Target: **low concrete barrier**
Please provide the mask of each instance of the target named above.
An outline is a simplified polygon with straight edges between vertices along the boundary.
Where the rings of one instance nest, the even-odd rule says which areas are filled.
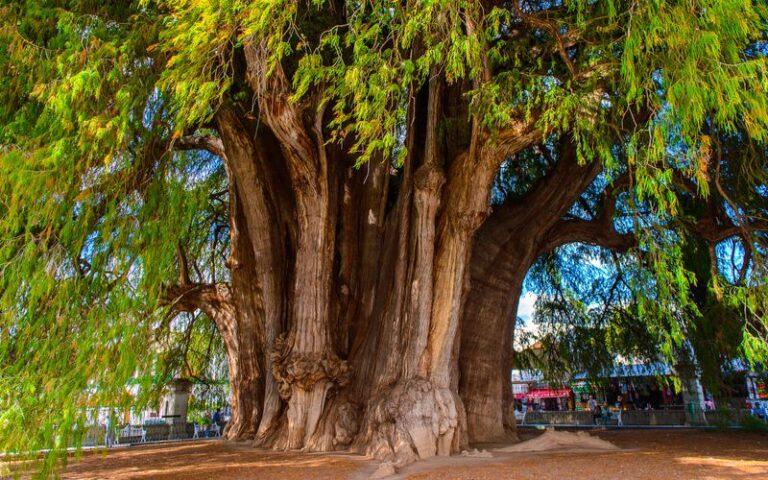
[[[686,420],[684,410],[636,410],[634,411],[623,411],[621,415],[622,425],[626,426],[685,425]],[[535,412],[527,412],[524,418],[518,423],[529,425],[593,425],[595,422],[591,411],[539,411]],[[606,424],[610,425],[619,425],[617,416],[614,411]],[[597,422],[604,424],[603,417]]]
[[[593,419],[592,412],[586,411],[537,411],[525,413],[524,424],[530,424],[534,425],[538,424],[553,425],[589,425],[593,424]]]
[[[87,431],[83,440],[83,447],[90,447],[98,445],[103,445],[105,440],[105,427],[95,425],[87,427]]]
[[[621,413],[622,426],[682,426],[687,424],[685,410],[628,410]],[[592,412],[588,411],[538,411],[526,413],[524,418],[518,418],[518,424],[525,425],[572,425],[581,426],[594,424]],[[727,427],[740,425],[746,417],[751,415],[750,411],[745,409],[705,411],[706,425]],[[602,417],[597,423],[617,426],[618,422],[617,414],[613,411],[611,417],[606,424]]]
[[[746,409],[734,409],[730,410],[718,410],[705,412],[705,417],[709,425],[722,426],[737,425],[743,422],[744,418],[751,415],[750,411]]]
[[[636,425],[640,426],[661,425],[685,425],[686,421],[686,416],[684,411],[678,410],[636,410],[634,411],[626,411],[622,412],[622,421],[624,425]]]

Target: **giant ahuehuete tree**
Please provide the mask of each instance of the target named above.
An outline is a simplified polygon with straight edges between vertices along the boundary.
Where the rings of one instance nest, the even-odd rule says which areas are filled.
[[[3,450],[23,451],[42,446],[62,447],[79,434],[87,406],[122,401],[128,381],[163,369],[159,337],[181,312],[201,312],[216,324],[227,353],[234,414],[226,436],[277,448],[320,450],[350,448],[402,463],[458,450],[469,441],[501,435],[501,364],[483,361],[485,337],[503,338],[524,273],[542,251],[567,241],[626,242],[608,220],[551,231],[599,174],[661,213],[676,214],[671,170],[699,185],[706,185],[709,145],[704,123],[727,132],[741,127],[750,141],[764,141],[768,119],[766,64],[761,48],[767,13],[760,2],[480,1],[346,2],[263,0],[240,2],[176,0],[97,3],[76,1],[2,3],[0,31],[0,166],[1,245],[0,408]],[[553,157],[517,203],[491,209],[492,191],[499,172],[515,170],[531,151]],[[676,253],[650,235],[642,240],[660,265]],[[496,265],[505,267],[498,277],[484,275]],[[671,165],[669,150],[683,151]],[[664,279],[686,283],[683,274]]]

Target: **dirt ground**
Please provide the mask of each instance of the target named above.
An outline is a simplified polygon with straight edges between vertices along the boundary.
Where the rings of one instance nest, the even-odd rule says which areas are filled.
[[[392,478],[413,480],[442,479],[491,480],[514,479],[556,480],[622,479],[768,479],[768,436],[750,433],[685,430],[621,430],[594,432],[601,438],[612,442],[623,449],[617,452],[527,453],[493,452],[494,458],[471,458],[459,456],[434,459],[409,466]],[[106,454],[93,452],[85,454],[80,461],[71,463],[62,476],[67,479],[270,479],[278,480],[309,479],[340,479],[361,480],[369,477],[379,464],[359,456],[347,454],[317,454],[273,452],[254,449],[245,444],[234,444],[221,441],[203,441],[116,449]],[[538,432],[529,430],[522,433],[523,439],[534,437]]]

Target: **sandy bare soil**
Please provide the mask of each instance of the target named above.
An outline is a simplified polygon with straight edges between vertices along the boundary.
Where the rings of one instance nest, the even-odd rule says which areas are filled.
[[[718,432],[687,430],[624,430],[596,432],[596,435],[615,444],[623,450],[614,452],[532,453],[505,454],[495,453],[495,458],[462,467],[455,465],[447,465],[427,470],[425,465],[415,465],[409,469],[412,473],[404,478],[411,480],[439,479],[494,480],[508,479],[555,480],[575,479],[582,480],[612,480],[643,479],[651,480],[692,479],[700,480],[729,479],[768,479],[768,436],[738,432]]]
[[[493,452],[493,458],[456,457],[435,459],[409,466],[393,478],[413,480],[440,479],[494,480],[511,479],[559,480],[620,479],[768,479],[768,436],[748,433],[683,430],[623,430],[595,432],[599,437],[621,447],[619,451],[558,453],[548,452],[511,452],[495,451],[500,445],[484,446]],[[69,479],[366,479],[379,465],[356,455],[287,453],[256,450],[245,444],[233,444],[220,441],[169,444],[113,450],[107,454],[90,453],[68,467],[62,478]],[[522,437],[530,438],[540,433],[526,430]]]

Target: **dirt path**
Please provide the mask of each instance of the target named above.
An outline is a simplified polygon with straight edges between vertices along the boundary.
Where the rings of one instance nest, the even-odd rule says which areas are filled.
[[[216,440],[211,441],[179,443],[134,447],[113,450],[106,455],[94,452],[85,455],[82,461],[71,464],[61,478],[70,480],[101,479],[185,479],[237,479],[248,480],[252,479],[297,480],[302,479],[334,480],[354,477],[355,473],[371,472],[375,465],[359,456],[347,454],[314,454],[257,450],[247,444],[238,444]]]
[[[768,436],[744,433],[683,430],[623,430],[598,432],[596,435],[619,446],[624,451],[599,453],[494,453],[494,459],[472,459],[472,465],[440,465],[445,459],[437,459],[433,465],[414,465],[405,471],[403,477],[412,480],[440,479],[445,480],[500,480],[504,479],[527,480],[563,480],[567,479],[590,480],[651,480],[694,479],[698,480],[741,479],[768,479]]]
[[[659,479],[768,479],[768,436],[738,432],[719,432],[684,430],[624,430],[597,432],[599,437],[612,442],[623,449],[617,452],[583,453],[524,453],[494,452],[494,458],[478,458],[456,457],[435,459],[413,465],[403,470],[396,478],[412,480],[440,479],[493,480],[516,479],[548,480]],[[232,444],[219,441],[136,447],[112,451],[106,455],[95,453],[86,454],[80,462],[71,464],[62,477],[66,479],[269,479],[281,480],[304,479],[365,479],[375,468],[377,464],[356,455],[287,453],[256,450],[244,444]],[[529,438],[538,433],[529,431],[523,434]]]

